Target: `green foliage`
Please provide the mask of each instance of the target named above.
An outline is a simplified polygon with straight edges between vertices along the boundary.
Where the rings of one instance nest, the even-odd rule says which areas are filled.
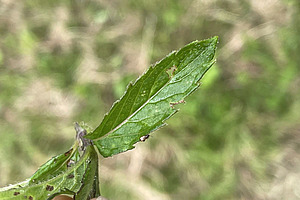
[[[164,125],[164,121],[177,112],[174,105],[184,102],[184,98],[199,87],[201,79],[206,71],[212,66],[217,42],[217,36],[211,39],[198,42],[194,42],[186,46],[177,52],[173,52],[154,66],[150,67],[149,70],[134,83],[129,85],[125,94],[119,101],[115,103],[108,114],[104,118],[100,125],[90,135],[85,136],[92,140],[99,150],[100,154],[106,157],[114,155],[128,150],[134,148],[133,144],[139,141],[141,137],[159,128]]]
[[[93,146],[105,157],[111,156],[134,148],[133,144],[139,141],[144,141],[149,137],[148,133],[155,130],[164,125],[164,121],[176,113],[175,105],[184,102],[184,98],[197,89],[200,85],[199,81],[207,71],[214,63],[214,58],[218,37],[214,37],[210,39],[201,41],[196,41],[186,46],[179,51],[173,52],[154,66],[153,66],[132,85],[130,85],[121,100],[115,103],[111,110],[104,118],[101,124],[93,131],[89,135],[84,135],[91,131],[81,128],[76,122],[75,129],[77,133],[75,145],[67,152],[54,157],[39,168],[27,181],[4,188],[0,190],[0,198],[4,200],[32,199],[46,199],[50,200],[60,194],[69,194],[74,195],[74,198],[82,200],[100,195],[98,177],[98,160],[97,151]],[[83,139],[84,136],[89,139]],[[107,135],[107,137],[101,137]]]
[[[24,182],[13,185],[0,189],[0,198],[4,200],[39,199],[46,199],[50,200],[60,194],[73,194],[80,197],[79,199],[87,199],[94,188],[94,180],[97,169],[97,154],[90,145],[80,158],[77,146],[65,153],[54,157],[39,168],[34,175]]]
[[[218,45],[218,63],[205,76],[200,91],[186,98],[187,103],[181,106],[180,114],[173,116],[168,122],[169,126],[164,127],[142,144],[137,144],[135,150],[100,161],[102,168],[102,195],[110,199],[134,200],[139,199],[151,199],[151,194],[161,199],[187,199],[196,200],[233,199],[298,199],[292,191],[298,191],[298,169],[293,163],[299,160],[298,144],[299,139],[300,99],[299,68],[300,0],[258,1],[243,0],[239,1],[223,0],[210,1],[188,0],[149,1],[145,0],[115,1],[66,0],[52,1],[37,0],[19,1],[1,2],[0,27],[0,128],[0,187],[28,178],[43,162],[72,146],[74,134],[71,124],[79,118],[94,127],[100,124],[100,119],[115,100],[120,98],[129,81],[141,74],[150,64],[160,59],[172,49],[177,49],[193,40],[218,35],[221,39]],[[137,179],[129,179],[133,174]]]

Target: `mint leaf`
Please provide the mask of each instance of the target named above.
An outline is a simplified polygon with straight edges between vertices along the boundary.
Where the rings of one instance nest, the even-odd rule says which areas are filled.
[[[30,185],[42,182],[52,178],[67,170],[68,166],[68,163],[74,162],[74,163],[78,161],[79,159],[78,151],[74,151],[72,147],[70,150],[62,154],[60,154],[54,157],[49,160],[44,164],[30,177],[29,181],[29,185]]]
[[[45,199],[50,200],[59,194],[70,194],[75,196],[79,195],[87,199],[88,195],[86,191],[86,185],[84,188],[83,184],[85,184],[91,189],[94,183],[94,178],[97,170],[97,166],[98,158],[93,146],[88,146],[87,148],[81,157],[78,156],[78,148],[69,155],[68,152],[64,154],[59,155],[51,159],[39,168],[39,170],[28,180],[24,182],[6,187],[0,189],[0,200],[38,199]],[[71,157],[79,160],[74,160],[73,164],[69,162]],[[90,184],[88,180],[91,182]]]
[[[155,65],[150,67],[147,72],[140,77],[134,84],[129,84],[127,90],[120,100],[115,102],[108,114],[106,114],[100,125],[91,133],[84,137],[92,139],[94,144],[98,149],[102,156],[107,157],[129,150],[134,148],[133,144],[146,139],[149,133],[165,125],[164,121],[177,112],[175,105],[184,102],[184,98],[190,94],[198,88],[200,84],[200,80],[206,72],[214,63],[214,57],[218,36],[213,38],[201,41],[196,41],[189,44],[178,51],[174,51]]]
[[[88,199],[100,195],[98,177],[98,155],[99,153],[105,157],[111,156],[134,148],[134,144],[139,141],[144,141],[149,137],[149,133],[164,125],[164,121],[178,111],[175,108],[176,105],[184,102],[184,98],[190,94],[200,86],[199,82],[208,69],[216,62],[213,60],[218,39],[217,36],[207,40],[193,42],[178,51],[174,51],[165,58],[152,67],[133,84],[130,84],[122,98],[114,104],[110,111],[104,118],[101,124],[92,132],[90,132],[75,123],[76,137],[76,141],[73,147],[65,153],[54,157],[40,167],[34,175],[26,181],[0,189],[0,200],[7,200],[32,199],[45,199],[50,200],[60,194],[68,194],[73,195],[75,199]]]
[[[96,197],[100,195],[98,181],[98,163],[96,162],[97,158],[93,157],[89,161],[90,163],[87,168],[85,172],[84,176],[81,182],[81,187],[77,193],[74,198],[76,200],[84,200],[88,199],[89,200],[94,197]]]

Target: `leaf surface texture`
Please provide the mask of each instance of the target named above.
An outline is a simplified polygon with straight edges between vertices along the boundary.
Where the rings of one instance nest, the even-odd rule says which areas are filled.
[[[140,138],[165,125],[164,121],[177,112],[174,105],[184,102],[184,98],[190,94],[200,86],[200,80],[206,72],[214,63],[214,58],[216,47],[218,40],[217,36],[209,39],[201,41],[195,41],[187,45],[178,51],[174,51],[153,66],[132,84],[129,84],[125,93],[119,101],[115,102],[110,111],[105,116],[101,123],[92,133],[85,136],[93,141],[102,156],[107,157],[129,150],[134,148],[134,144],[138,142]]]

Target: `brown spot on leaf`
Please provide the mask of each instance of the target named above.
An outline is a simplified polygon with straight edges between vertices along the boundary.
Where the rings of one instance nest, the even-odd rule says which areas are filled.
[[[181,100],[177,102],[172,102],[170,103],[170,107],[174,109],[175,107],[174,106],[178,104],[185,103],[185,101],[183,100]]]
[[[30,200],[33,200],[33,197],[31,196],[30,195],[28,199]]]
[[[70,155],[73,150],[73,148],[63,154],[65,155],[66,156]]]
[[[67,166],[68,168],[73,166],[75,163],[75,161],[71,159],[67,162]]]
[[[46,188],[47,191],[51,191],[55,188],[53,186],[47,185]]]
[[[14,196],[16,196],[20,194],[20,192],[14,192]]]
[[[73,178],[74,178],[74,174],[70,174],[66,177],[70,179]]]
[[[171,79],[174,75],[176,73],[174,72],[178,69],[177,68],[174,64],[173,66],[166,70],[166,72]]]

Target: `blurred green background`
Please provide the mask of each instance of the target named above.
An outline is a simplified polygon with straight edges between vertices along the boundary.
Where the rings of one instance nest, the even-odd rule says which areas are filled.
[[[112,200],[125,200],[146,199],[157,200],[186,199],[190,200],[237,199],[249,200],[256,199],[300,199],[300,55],[300,0],[294,0],[139,0],[47,0],[0,0],[0,180],[0,187],[23,180],[28,177],[43,163],[51,157],[68,149],[73,144],[75,133],[72,122],[84,121],[93,127],[97,126],[114,101],[122,95],[128,83],[134,80],[152,64],[175,50],[194,40],[199,40],[218,35],[220,40],[217,52],[217,62],[204,78],[202,87],[186,100],[187,104],[180,106],[180,112],[168,121],[168,126],[154,133],[146,143],[140,144],[133,150],[101,161],[102,195]]]

